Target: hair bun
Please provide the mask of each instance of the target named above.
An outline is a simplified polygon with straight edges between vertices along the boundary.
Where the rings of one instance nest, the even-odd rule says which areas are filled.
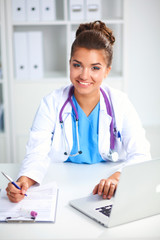
[[[111,29],[108,28],[104,22],[100,21],[95,21],[90,23],[80,24],[80,25],[76,32],[76,39],[79,35],[79,34],[85,31],[89,30],[101,32],[102,35],[106,37],[109,41],[111,45],[113,45],[115,41],[115,38]]]

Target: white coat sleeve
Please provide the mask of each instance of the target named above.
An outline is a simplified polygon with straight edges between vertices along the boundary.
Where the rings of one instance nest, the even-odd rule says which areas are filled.
[[[34,180],[38,183],[41,183],[50,163],[50,158],[48,157],[48,153],[50,152],[53,134],[55,123],[55,116],[53,98],[52,98],[48,96],[42,99],[40,106],[36,114],[32,127],[30,131],[30,135],[28,143],[26,147],[26,155],[22,163],[22,165],[19,173],[18,178],[21,176],[26,176]]]
[[[122,124],[122,143],[124,147],[126,154],[126,160],[125,165],[127,164],[137,163],[151,159],[150,150],[150,146],[145,136],[145,131],[142,126],[140,119],[135,109],[129,100],[127,96],[124,99],[124,108]]]

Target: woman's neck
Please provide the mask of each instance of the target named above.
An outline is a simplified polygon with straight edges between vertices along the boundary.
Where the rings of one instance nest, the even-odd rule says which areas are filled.
[[[94,93],[89,95],[85,94],[80,94],[76,91],[74,91],[74,95],[78,103],[83,110],[86,115],[87,116],[91,115],[90,114],[93,110],[100,100],[100,91],[98,88],[96,93],[95,91]]]

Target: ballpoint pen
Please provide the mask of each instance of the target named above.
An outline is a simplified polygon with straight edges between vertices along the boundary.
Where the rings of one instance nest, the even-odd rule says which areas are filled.
[[[3,172],[0,172],[14,185],[17,189],[21,190],[21,189],[10,177]],[[24,195],[27,196],[27,194]]]

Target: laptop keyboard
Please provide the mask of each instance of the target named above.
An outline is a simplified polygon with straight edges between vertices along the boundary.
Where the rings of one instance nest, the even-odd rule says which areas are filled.
[[[108,206],[104,206],[99,208],[94,209],[100,212],[108,217],[110,217],[112,206],[113,205],[106,205]]]

